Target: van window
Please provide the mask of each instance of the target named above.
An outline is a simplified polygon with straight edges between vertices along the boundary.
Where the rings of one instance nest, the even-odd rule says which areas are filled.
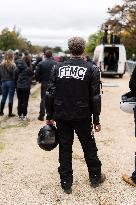
[[[104,71],[115,71],[115,73],[118,69],[119,53],[119,47],[104,47]]]

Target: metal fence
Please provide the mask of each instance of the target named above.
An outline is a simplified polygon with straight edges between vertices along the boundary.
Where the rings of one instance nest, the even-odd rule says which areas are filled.
[[[130,75],[131,75],[136,65],[136,61],[133,61],[130,60],[126,61],[126,69]]]

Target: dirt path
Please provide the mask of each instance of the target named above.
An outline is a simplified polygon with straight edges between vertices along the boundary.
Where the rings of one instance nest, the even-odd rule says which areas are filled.
[[[80,144],[75,136],[73,151],[73,164],[74,176],[73,191],[72,195],[68,195],[64,194],[59,185],[59,177],[57,172],[58,162],[58,148],[57,148],[51,152],[44,152],[36,145],[37,134],[40,127],[44,125],[44,123],[37,120],[39,109],[40,94],[37,92],[30,97],[29,108],[30,121],[21,123],[17,118],[11,119],[4,117],[5,121],[1,122],[0,135],[0,205],[66,205],[136,205],[136,189],[125,184],[121,179],[122,172],[123,173],[131,174],[134,168],[134,153],[136,150],[136,141],[134,137],[134,133],[133,116],[124,113],[120,111],[119,106],[120,95],[128,90],[128,84],[129,76],[127,75],[122,79],[112,79],[104,78],[105,86],[110,83],[116,84],[119,87],[104,87],[102,116],[101,115],[102,129],[102,133],[95,135],[99,151],[99,156],[103,164],[103,172],[106,173],[107,179],[103,185],[95,189],[91,188],[89,184],[87,170]],[[0,120],[4,120],[1,116]]]

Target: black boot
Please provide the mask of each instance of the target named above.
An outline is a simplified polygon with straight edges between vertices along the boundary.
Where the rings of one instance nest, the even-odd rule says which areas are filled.
[[[0,116],[3,116],[4,115],[3,111],[4,109],[5,103],[1,102],[0,109]]]
[[[8,105],[9,107],[9,115],[7,116],[11,117],[15,117],[15,114],[12,113],[13,104],[8,103],[10,104]]]

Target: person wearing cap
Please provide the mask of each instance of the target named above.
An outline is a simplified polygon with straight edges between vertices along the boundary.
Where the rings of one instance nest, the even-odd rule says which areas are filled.
[[[85,40],[80,37],[74,37],[68,40],[68,46],[71,54],[71,58],[66,61],[55,66],[52,72],[49,84],[47,89],[46,96],[46,124],[53,124],[55,119],[58,131],[59,149],[59,161],[60,165],[58,170],[60,177],[61,186],[65,193],[70,194],[72,191],[73,176],[72,163],[72,147],[74,139],[74,130],[77,135],[80,142],[83,150],[86,163],[88,168],[90,184],[93,188],[98,187],[106,179],[105,175],[101,173],[101,162],[97,155],[97,151],[98,151],[92,129],[93,129],[97,132],[101,131],[101,127],[99,118],[101,111],[100,81],[100,73],[98,68],[92,63],[88,62],[82,58],[85,48]]]
[[[37,120],[44,121],[45,111],[45,100],[46,90],[49,79],[51,72],[52,69],[55,64],[56,66],[56,62],[53,60],[52,56],[52,52],[50,50],[46,50],[45,53],[45,58],[46,56],[45,60],[41,61],[37,66],[36,73],[35,72],[36,77],[36,80],[40,82],[41,84],[41,95],[40,110],[38,118],[39,119]]]

